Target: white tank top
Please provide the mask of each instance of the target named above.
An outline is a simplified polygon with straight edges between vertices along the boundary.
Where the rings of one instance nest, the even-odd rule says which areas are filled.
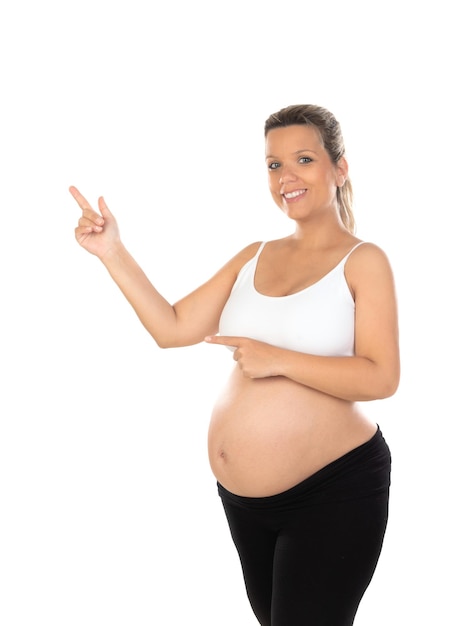
[[[354,356],[355,303],[347,284],[344,272],[345,264],[352,251],[364,242],[357,243],[344,258],[330,271],[315,283],[302,290],[287,296],[269,296],[261,294],[255,289],[254,280],[258,259],[265,244],[263,241],[256,255],[242,267],[235,282],[231,293],[225,305],[220,318],[219,333],[223,336],[235,336],[252,338],[282,348],[322,356]]]

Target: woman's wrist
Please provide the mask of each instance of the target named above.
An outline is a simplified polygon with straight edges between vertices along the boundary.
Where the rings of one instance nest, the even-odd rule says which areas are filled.
[[[119,240],[106,249],[104,253],[99,256],[100,261],[107,267],[114,265],[117,263],[122,263],[124,258],[129,254],[122,242]]]

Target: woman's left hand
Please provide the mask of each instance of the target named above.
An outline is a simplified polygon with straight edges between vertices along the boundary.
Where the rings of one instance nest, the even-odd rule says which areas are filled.
[[[276,363],[277,353],[280,349],[269,344],[245,337],[236,337],[215,335],[204,338],[206,342],[235,348],[233,356],[244,376],[250,378],[264,378],[278,375],[276,369]]]

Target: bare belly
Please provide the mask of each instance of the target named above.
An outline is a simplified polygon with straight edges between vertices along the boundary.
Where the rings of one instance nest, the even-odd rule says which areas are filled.
[[[237,366],[214,407],[209,428],[208,445],[210,465],[217,480],[227,489],[236,494],[251,497],[262,497],[279,493],[295,485],[334,460],[370,439],[376,431],[376,425],[361,414],[354,404],[321,393],[283,377],[256,379],[244,378]]]

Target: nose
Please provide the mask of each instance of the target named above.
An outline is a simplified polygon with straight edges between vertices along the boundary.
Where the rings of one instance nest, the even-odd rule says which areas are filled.
[[[282,184],[295,180],[296,176],[292,169],[287,166],[281,166],[280,171],[279,184],[283,185]]]

